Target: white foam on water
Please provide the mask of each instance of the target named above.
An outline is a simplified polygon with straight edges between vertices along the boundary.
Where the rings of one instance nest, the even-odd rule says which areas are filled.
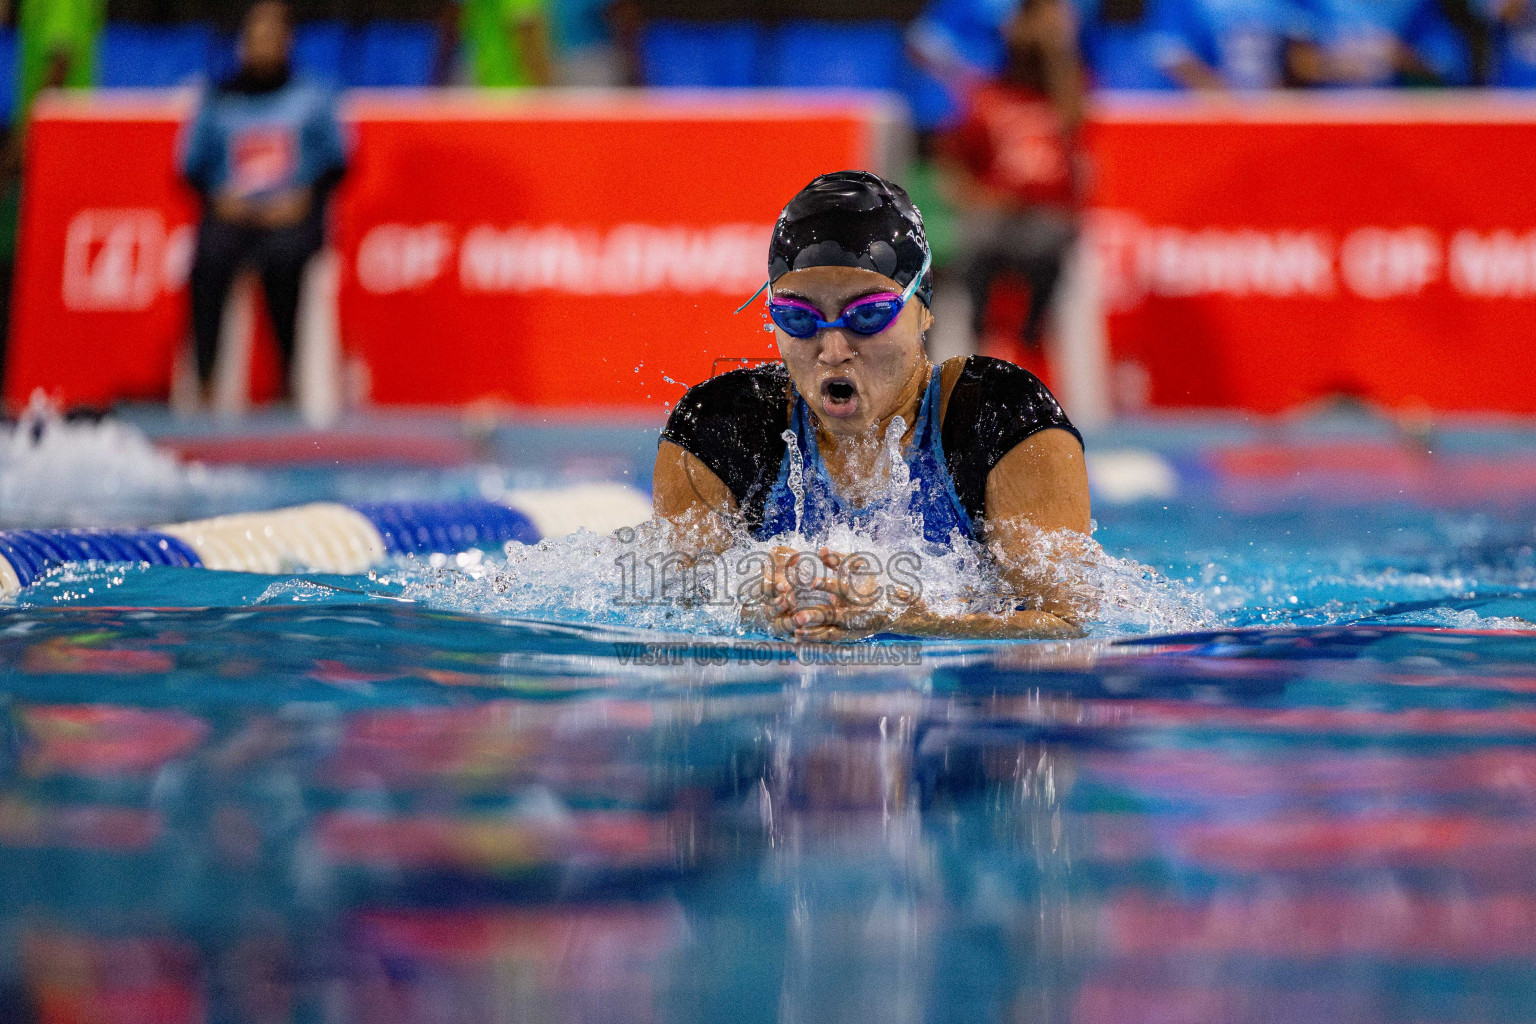
[[[1425,626],[1437,626],[1458,630],[1536,631],[1536,623],[1517,616],[1484,616],[1471,609],[1434,608],[1411,614],[1383,617],[1380,621],[1392,624],[1398,623]]]
[[[107,418],[97,422],[65,420],[39,390],[14,425],[0,426],[0,525],[75,527],[133,525],[164,517],[167,508],[181,507],[191,498],[221,497],[250,491],[254,486],[248,474],[185,462],[160,449],[134,426]]]
[[[630,541],[585,532],[528,545],[509,544],[505,562],[485,562],[465,567],[408,562],[379,579],[402,585],[401,596],[441,610],[538,618],[718,636],[756,636],[760,630],[742,620],[741,603],[750,598],[751,574],[759,571],[770,553],[795,537],[762,541],[740,538],[726,551],[689,571],[681,567],[666,524],[652,521],[634,532]],[[1059,571],[1071,575],[1074,589],[1092,591],[1098,610],[1088,629],[1096,637],[1186,632],[1220,627],[1221,623],[1195,592],[1134,561],[1109,555],[1095,542],[1071,535],[1080,553]],[[923,542],[897,544],[842,526],[833,530],[821,541],[834,551],[859,552],[884,571],[875,579],[887,587],[916,577],[925,605],[941,615],[990,610],[1009,597],[1009,589],[979,547],[963,540],[948,549]],[[811,558],[816,548],[789,545]]]
[[[945,616],[991,611],[1029,599],[1029,594],[1015,594],[982,547],[956,536],[945,546],[924,540],[922,522],[909,512],[909,497],[918,486],[899,450],[905,424],[897,419],[880,442],[870,489],[860,496],[866,514],[857,525],[841,523],[814,537],[803,532],[804,467],[791,438],[790,485],[796,500],[795,529],[786,536],[760,541],[735,528],[724,551],[688,569],[686,556],[698,551],[697,536],[721,529],[720,517],[705,513],[710,522],[653,521],[607,536],[582,531],[532,545],[508,544],[505,562],[463,565],[407,563],[386,579],[403,585],[401,596],[444,610],[541,618],[720,636],[761,635],[761,627],[743,621],[742,608],[757,593],[757,580],[775,549],[802,553],[806,576],[821,569],[817,549],[861,555],[874,574],[859,581],[861,589],[879,586],[880,600],[895,601],[900,588],[917,589],[928,609]],[[1037,577],[1060,583],[1098,609],[1089,631],[1092,636],[1180,632],[1221,626],[1196,592],[1135,561],[1109,555],[1093,539],[1067,531],[1036,535]]]

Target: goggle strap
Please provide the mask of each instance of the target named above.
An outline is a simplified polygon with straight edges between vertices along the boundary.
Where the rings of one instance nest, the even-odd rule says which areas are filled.
[[[771,281],[765,280],[762,286],[753,293],[751,297],[736,310],[734,315],[740,313],[750,306],[770,285]]]
[[[910,301],[931,267],[931,252],[925,254],[924,261],[919,271],[904,290],[900,297],[903,305]],[[741,313],[753,303],[771,284],[771,280],[767,280],[735,311],[733,315]]]
[[[919,271],[908,285],[901,295],[903,305],[910,301],[931,267],[931,251],[926,253],[923,263]]]

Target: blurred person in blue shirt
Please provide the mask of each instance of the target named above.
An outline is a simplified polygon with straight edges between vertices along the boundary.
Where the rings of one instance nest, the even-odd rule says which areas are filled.
[[[923,66],[932,68],[945,77],[952,77],[956,69],[964,69],[975,75],[992,77],[1001,72],[1008,56],[1005,29],[1014,19],[1021,5],[1020,0],[934,0],[910,26],[907,37],[909,45]]]
[[[960,100],[953,83],[970,78],[993,78],[1002,71],[1008,54],[1003,32],[1020,8],[1020,0],[932,0],[906,31],[907,46],[913,61],[926,75],[913,89],[910,100],[917,129],[924,131],[951,126],[960,113]]]
[[[1167,0],[1076,0],[1081,27],[1080,46],[1094,88],[1114,90],[1171,90],[1186,86],[1203,86],[1209,84],[1202,78],[1181,78],[1178,73],[1186,68],[1168,68],[1158,60],[1158,29],[1166,19],[1163,8]]]
[[[1493,53],[1489,85],[1510,88],[1536,88],[1536,5],[1529,0],[1479,0],[1479,6],[1491,29]]]
[[[232,77],[206,91],[182,139],[181,172],[204,202],[191,276],[192,324],[197,371],[206,397],[216,358],[224,306],[238,272],[247,265],[259,271],[269,313],[286,367],[292,364],[300,290],[306,265],[323,244],[327,201],[344,172],[348,150],[332,93],[291,76],[291,14],[284,0],[257,0],[246,13],[239,41],[239,68]]]
[[[1309,36],[1290,49],[1287,71],[1295,84],[1354,87],[1383,87],[1395,85],[1470,85],[1474,79],[1469,41],[1464,31],[1453,24],[1439,0],[1299,0]]]
[[[947,84],[968,78],[995,78],[1002,74],[1009,55],[1007,30],[1021,11],[1021,0],[933,0],[921,16],[913,22],[908,32],[908,45],[917,63],[940,81]],[[1071,0],[1079,28],[1077,44],[1094,86],[1102,89],[1169,90],[1184,84],[1156,60],[1154,32],[1162,20],[1161,7],[1164,0]],[[921,127],[932,127],[932,123],[951,122],[961,112],[959,99],[951,85],[940,116],[926,115],[922,108],[916,112]]]
[[[1156,62],[1166,73],[1188,88],[1212,90],[1261,90],[1281,87],[1287,79],[1286,60],[1289,46],[1310,36],[1309,17],[1291,0],[1162,0],[1159,23],[1151,35]]]
[[[609,15],[610,0],[553,0],[551,12],[552,30],[557,58],[554,79],[557,84],[572,86],[615,86],[624,84],[624,64],[615,42]]]

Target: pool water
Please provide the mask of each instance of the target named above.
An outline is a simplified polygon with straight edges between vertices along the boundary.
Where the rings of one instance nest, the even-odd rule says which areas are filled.
[[[1521,425],[1469,425],[1411,437],[1370,419],[1266,424],[1212,420],[1133,424],[1089,439],[1091,452],[1152,454],[1173,474],[1131,492],[1099,479],[1096,537],[1115,558],[1112,611],[1083,641],[1002,643],[877,641],[834,655],[615,607],[596,538],[533,554],[393,565],[367,577],[261,576],[133,566],[72,566],[52,573],[0,612],[5,727],[0,783],[0,1019],[64,1021],[1168,1021],[1511,1021],[1536,1019],[1536,451]],[[482,435],[468,452],[430,465],[190,468],[129,430],[105,440],[97,427],[55,437],[67,465],[46,488],[26,444],[0,462],[0,516],[8,523],[139,522],[313,498],[445,497],[601,472],[645,482],[654,430],[521,424]]]

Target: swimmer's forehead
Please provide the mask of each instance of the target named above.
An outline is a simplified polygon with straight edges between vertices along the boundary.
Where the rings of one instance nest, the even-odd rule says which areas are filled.
[[[838,266],[822,266],[799,269],[785,273],[773,282],[771,290],[774,295],[811,300],[847,301],[867,295],[882,292],[902,293],[903,287],[891,278],[868,269]]]

